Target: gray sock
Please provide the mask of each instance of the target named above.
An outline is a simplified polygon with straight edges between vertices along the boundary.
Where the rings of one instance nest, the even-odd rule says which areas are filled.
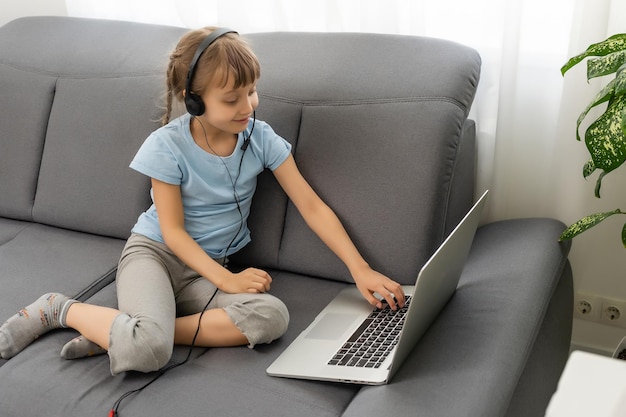
[[[65,359],[76,359],[98,355],[106,353],[107,351],[83,336],[79,336],[65,344],[61,351],[61,357]]]
[[[65,327],[65,320],[68,308],[76,301],[57,293],[49,293],[44,295],[28,306],[21,310],[5,322],[0,328],[0,357],[7,359],[11,358],[22,350],[40,336],[53,329]]]

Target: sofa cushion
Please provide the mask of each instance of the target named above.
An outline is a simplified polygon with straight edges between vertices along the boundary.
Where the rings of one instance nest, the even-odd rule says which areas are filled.
[[[0,317],[4,320],[46,292],[61,292],[80,300],[86,299],[114,280],[118,260],[125,241],[67,230],[33,223],[0,218],[0,275],[2,283],[0,294]],[[8,361],[0,358],[0,368]],[[0,401],[0,410],[4,410],[3,405]]]
[[[0,218],[0,245],[3,245],[8,242],[12,240],[23,230],[33,225],[29,222],[20,221],[3,218]]]
[[[0,143],[0,217],[31,221],[33,202],[37,185],[37,181],[47,124],[53,97],[56,77],[15,68],[9,64],[4,63],[0,55],[0,105],[2,109],[0,113],[0,126],[2,126],[2,139]]]
[[[265,170],[258,178],[257,189],[254,196],[250,215],[248,221],[252,241],[238,253],[232,256],[232,261],[265,268],[279,268],[279,253],[284,221],[286,215],[288,199],[269,170]],[[260,91],[260,105],[256,112],[256,117],[262,120],[271,121],[271,126],[274,131],[292,144],[292,153],[296,145],[302,110],[302,105],[298,103],[275,100],[266,96]]]
[[[128,164],[143,141],[157,126],[161,111],[159,101],[165,89],[164,77],[168,55],[185,29],[147,25],[129,25],[124,22],[104,21],[92,27],[90,19],[26,18],[8,23],[0,29],[0,86],[3,92],[0,105],[5,110],[0,116],[4,134],[16,140],[2,140],[0,159],[4,172],[0,179],[0,216],[38,222],[69,229],[125,239],[138,216],[149,204],[148,179],[128,169]],[[38,35],[24,37],[24,33]]]
[[[340,217],[356,244],[373,267],[403,283],[413,283],[418,270],[470,206],[473,192],[473,126],[465,123],[479,77],[480,58],[474,50],[446,41],[405,37],[344,34],[292,34],[287,39],[279,34],[255,34],[247,35],[261,62],[263,74],[259,84],[260,99],[259,114],[273,126],[285,121],[286,129],[276,131],[294,143],[293,152],[301,170],[313,187]],[[261,264],[303,274],[352,282],[351,278],[343,265],[306,226],[292,205],[272,190],[266,198],[261,187],[254,201],[260,207],[276,207],[276,210],[262,210],[261,219],[251,218],[250,225],[253,237],[261,243],[248,247],[244,261],[261,260]],[[372,65],[373,62],[394,63],[394,77],[389,77],[388,65]],[[453,199],[459,188],[463,189],[463,199]],[[461,144],[465,134],[470,137],[467,144]],[[465,158],[464,163],[458,163],[459,154]],[[294,113],[285,116],[285,108]]]
[[[457,107],[448,103],[435,104],[417,99],[409,102],[389,103],[309,106],[305,108],[295,156],[304,175],[321,196],[336,212],[354,241],[371,266],[404,284],[413,284],[419,269],[444,238],[447,212],[441,208],[446,207],[463,118],[462,113]],[[285,223],[280,255],[280,268],[319,276],[352,281],[345,267],[307,227],[291,203]],[[378,138],[361,143],[352,139],[365,136]],[[427,129],[410,130],[417,125],[432,126],[432,130]],[[459,124],[445,122],[455,113]]]
[[[123,240],[107,238],[32,223],[10,222],[3,219],[0,223],[0,236],[13,236],[0,245],[0,276],[5,284],[0,292],[0,317],[7,318],[46,292],[60,292],[83,300],[113,280],[118,259],[124,244]]]
[[[274,279],[272,293],[282,299],[290,310],[292,319],[287,333],[280,339],[269,345],[258,345],[253,349],[242,347],[222,349],[195,348],[190,362],[169,372],[142,392],[123,401],[120,411],[123,415],[135,416],[177,415],[196,416],[205,415],[228,416],[309,416],[324,417],[339,416],[361,387],[356,385],[321,383],[269,377],[264,370],[290,341],[313,320],[322,308],[345,284],[286,273],[271,271]],[[114,377],[109,374],[109,360],[107,355],[71,361],[60,359],[59,353],[63,345],[77,334],[73,331],[61,330],[46,334],[0,368],[0,405],[3,411],[12,417],[30,417],[34,415],[66,415],[70,416],[106,415],[117,398],[125,392],[139,387],[154,377],[156,373],[127,372]],[[115,286],[111,284],[89,299],[91,303],[116,307]],[[183,361],[188,352],[188,347],[176,347],[171,363]],[[30,386],[28,393],[19,387]]]
[[[555,242],[563,227],[560,222],[546,219],[525,219],[493,223],[479,229],[457,291],[389,385],[375,387],[276,378],[267,376],[264,370],[276,357],[315,317],[332,297],[347,284],[271,270],[274,278],[271,292],[283,300],[289,309],[291,317],[289,329],[283,337],[269,345],[258,345],[252,350],[245,347],[221,349],[195,349],[191,362],[168,373],[136,397],[132,397],[123,404],[123,415],[143,416],[164,415],[201,415],[344,416],[385,415],[391,404],[395,413],[425,416],[499,416],[504,415],[531,351],[553,293],[561,277],[568,245]],[[120,395],[147,382],[154,376],[131,372],[114,377],[109,374],[108,357],[102,356],[69,362],[57,357],[61,347],[74,336],[75,332],[59,331],[44,336],[0,368],[0,405],[6,405],[12,417],[29,417],[33,415],[77,415],[105,414]],[[116,306],[114,286],[110,285],[88,300],[99,305]],[[187,348],[176,347],[173,362],[181,361],[186,356]],[[41,394],[34,397],[20,390],[24,385]],[[63,384],[49,384],[53,381],[63,380]]]
[[[62,17],[25,17],[10,22],[1,27],[0,48],[4,53],[0,58],[0,63],[26,71],[77,78],[106,76],[113,77],[128,75],[144,76],[146,72],[163,76],[169,53],[179,39],[188,29],[172,27],[123,22],[110,20],[97,20]]]
[[[127,238],[139,214],[149,206],[149,179],[128,168],[129,163],[149,133],[159,125],[153,121],[159,118],[157,103],[149,97],[158,97],[163,77],[154,75],[145,75],[139,78],[132,76],[84,78],[62,78],[58,81],[48,127],[33,212],[33,219],[41,223],[100,235]],[[129,116],[129,112],[135,113],[136,117]]]
[[[517,219],[492,223],[479,228],[456,293],[416,347],[404,366],[396,375],[392,383],[383,387],[367,387],[362,390],[343,416],[384,415],[388,404],[394,404],[396,413],[425,416],[503,416],[506,412],[519,380],[530,356],[555,290],[562,282],[571,285],[571,274],[563,273],[570,244],[556,242],[564,227],[561,222],[550,219]],[[534,380],[534,385],[542,385],[541,393],[554,392],[559,373],[548,372]],[[571,329],[569,319],[558,326],[563,329]],[[532,401],[544,401],[544,410],[548,400],[543,397],[534,397]],[[567,308],[564,316],[571,315],[571,308]],[[542,408],[526,404],[526,408]],[[566,334],[561,340],[569,341]]]

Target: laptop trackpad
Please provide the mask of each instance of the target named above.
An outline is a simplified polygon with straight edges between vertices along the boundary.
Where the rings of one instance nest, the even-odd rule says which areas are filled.
[[[352,324],[359,316],[355,314],[337,313],[326,313],[321,319],[307,334],[304,338],[311,339],[334,340],[340,337],[345,332],[346,328]]]

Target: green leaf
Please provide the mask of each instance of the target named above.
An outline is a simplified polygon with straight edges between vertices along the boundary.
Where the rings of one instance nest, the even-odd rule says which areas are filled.
[[[607,173],[604,171],[602,171],[599,176],[596,182],[596,184],[594,192],[595,197],[600,198],[601,196],[600,197],[601,186],[602,180]]]
[[[626,248],[626,225],[625,223],[622,229],[621,238],[622,238],[622,242],[625,248]]]
[[[606,85],[594,98],[580,115],[577,121],[576,130],[576,139],[580,142],[580,133],[579,135],[580,126],[587,115],[591,109],[603,103],[611,100],[615,95],[615,91],[616,79],[614,79]]]
[[[595,121],[588,128],[585,135],[585,142],[590,153],[595,167],[602,170],[607,174],[623,164],[626,159],[626,136],[622,128],[622,116],[626,108],[626,96],[622,95],[613,99],[604,113]]]
[[[608,75],[613,73],[623,66],[626,61],[626,49],[616,52],[615,52],[603,57],[587,60],[587,80],[602,76]]]
[[[569,240],[595,226],[607,218],[613,215],[618,214],[626,214],[619,209],[613,211],[597,213],[590,215],[584,217],[568,227],[565,230],[560,237],[559,241]]]
[[[596,169],[596,168],[592,159],[588,161],[587,162],[583,167],[583,177],[586,178],[590,176]]]
[[[562,76],[570,69],[588,57],[593,56],[605,56],[618,51],[626,49],[626,34],[616,34],[601,42],[590,45],[585,52],[582,53],[571,58],[561,69]]]
[[[626,107],[622,112],[622,120],[621,118],[622,124],[621,126],[623,134],[626,135]]]
[[[623,64],[617,71],[616,73],[614,94],[617,95],[624,95],[626,92],[626,64]]]

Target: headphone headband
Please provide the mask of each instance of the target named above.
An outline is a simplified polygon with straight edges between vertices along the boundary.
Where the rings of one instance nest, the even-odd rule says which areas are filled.
[[[185,104],[188,112],[194,116],[198,116],[204,113],[204,104],[200,96],[191,91],[191,85],[196,68],[197,63],[200,57],[205,50],[220,37],[228,33],[238,33],[230,28],[217,28],[204,38],[204,40],[200,43],[190,64],[185,86]]]

